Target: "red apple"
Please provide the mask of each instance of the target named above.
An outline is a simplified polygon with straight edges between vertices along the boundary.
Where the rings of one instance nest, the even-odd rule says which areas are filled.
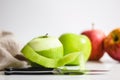
[[[104,48],[107,53],[114,59],[118,61],[120,61],[120,28],[116,28],[118,29],[115,29],[109,33],[109,35],[105,38],[104,43]]]
[[[81,33],[83,34],[87,36],[88,36],[88,37],[91,41],[92,45],[92,49],[91,54],[89,58],[89,60],[96,61],[100,60],[100,59],[103,55],[105,51],[104,52],[103,45],[103,41],[105,37],[105,34],[100,30],[93,29],[91,30],[87,30]]]

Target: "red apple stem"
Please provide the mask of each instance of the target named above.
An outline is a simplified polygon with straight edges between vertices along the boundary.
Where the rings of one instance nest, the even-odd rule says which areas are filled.
[[[96,24],[92,23],[91,26],[92,24],[92,30],[94,30],[94,25]]]

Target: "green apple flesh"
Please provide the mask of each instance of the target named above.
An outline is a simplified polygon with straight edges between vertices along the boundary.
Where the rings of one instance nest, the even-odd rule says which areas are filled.
[[[74,33],[65,33],[59,37],[59,39],[63,45],[64,51],[64,55],[66,55],[72,52],[82,52],[80,53],[84,55],[84,61],[85,63],[88,59],[90,55],[91,51],[91,43],[88,37],[83,35],[78,35]],[[72,62],[66,65],[80,65],[80,58],[79,57],[77,58]]]
[[[57,38],[53,37],[41,38],[42,37],[34,39],[28,43],[34,51],[43,56],[54,59],[59,59],[63,57],[63,47],[61,43]]]

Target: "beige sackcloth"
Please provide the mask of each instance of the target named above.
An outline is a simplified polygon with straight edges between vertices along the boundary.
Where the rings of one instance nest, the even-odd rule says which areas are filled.
[[[15,39],[15,37],[13,33],[8,31],[5,31],[1,30],[0,33],[0,70],[2,70],[8,67],[15,67],[19,68],[22,67],[26,67],[27,66],[27,62],[24,57],[20,51],[21,49],[19,44]]]

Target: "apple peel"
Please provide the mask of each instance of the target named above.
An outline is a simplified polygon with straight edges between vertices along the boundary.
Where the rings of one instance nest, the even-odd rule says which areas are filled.
[[[81,60],[85,57],[80,55],[82,55],[82,53],[80,52],[73,52],[68,54],[57,60],[56,59],[48,58],[37,53],[28,45],[27,45],[22,49],[21,53],[22,52],[25,57],[31,61],[36,63],[42,66],[50,68],[55,68],[59,67],[64,66],[64,65],[74,61],[78,56],[80,59],[80,68],[84,68],[81,66],[84,66],[84,62],[85,64],[84,60]]]
[[[56,60],[42,56],[37,53],[28,45],[26,45],[22,50],[23,55],[31,61],[32,61],[43,66],[48,67],[55,67],[57,62]]]
[[[69,63],[74,61],[81,53],[79,52],[73,52],[68,54],[64,56],[63,55],[63,59],[62,57],[58,62],[58,66],[62,66]]]

